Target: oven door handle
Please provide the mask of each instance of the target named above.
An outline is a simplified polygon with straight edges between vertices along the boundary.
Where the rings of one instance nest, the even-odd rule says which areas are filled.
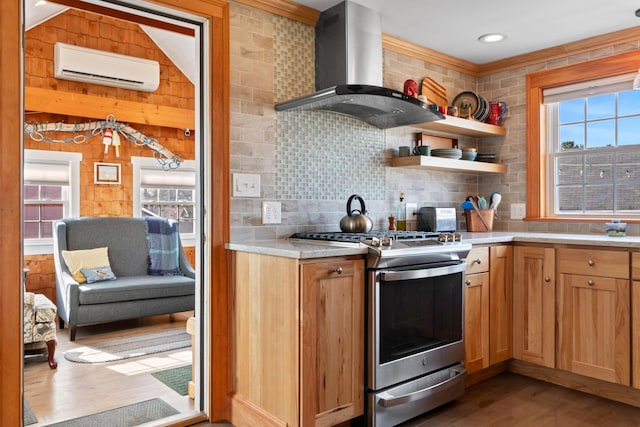
[[[452,377],[442,382],[414,392],[399,396],[395,396],[388,392],[382,392],[377,394],[378,404],[386,408],[390,408],[396,406],[409,403],[414,401],[421,400],[431,395],[435,392],[441,392],[454,386],[465,377],[467,371],[463,368],[450,368],[454,374]]]
[[[379,273],[381,281],[388,281],[413,280],[447,275],[466,271],[466,262],[457,264],[443,267],[425,268],[413,270],[393,271],[386,271],[384,270]]]

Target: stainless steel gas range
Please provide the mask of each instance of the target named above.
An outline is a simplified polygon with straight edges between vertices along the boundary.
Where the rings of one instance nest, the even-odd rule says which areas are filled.
[[[376,231],[368,233],[300,233],[293,235],[290,239],[320,241],[330,244],[364,246],[368,247],[366,295],[366,394],[366,425],[373,427],[386,427],[396,425],[461,396],[464,392],[464,379],[466,372],[462,363],[464,356],[464,342],[463,331],[465,259],[472,246],[462,241],[458,233],[445,233],[390,231]]]

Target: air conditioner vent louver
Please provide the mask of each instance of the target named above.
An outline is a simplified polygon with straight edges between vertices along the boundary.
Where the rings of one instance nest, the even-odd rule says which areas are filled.
[[[159,85],[160,76],[159,63],[151,60],[123,55],[60,43],[56,43],[54,49],[54,74],[56,78],[89,83],[149,92],[155,91]]]

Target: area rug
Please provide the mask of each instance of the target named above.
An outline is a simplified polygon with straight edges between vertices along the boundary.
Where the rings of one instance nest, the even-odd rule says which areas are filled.
[[[188,394],[188,383],[191,379],[192,375],[192,366],[189,365],[179,367],[151,373],[151,375],[181,395],[184,396]]]
[[[47,425],[50,427],[130,427],[135,426],[174,415],[179,414],[177,410],[159,398],[149,400],[94,414]]]
[[[38,421],[37,417],[36,417],[31,408],[27,400],[23,398],[23,425],[25,426],[37,423]]]
[[[89,346],[80,347],[67,351],[64,355],[65,359],[73,362],[84,363],[94,363],[109,362],[152,354],[191,346],[191,336],[183,329],[175,329],[167,331],[102,341],[94,343]]]

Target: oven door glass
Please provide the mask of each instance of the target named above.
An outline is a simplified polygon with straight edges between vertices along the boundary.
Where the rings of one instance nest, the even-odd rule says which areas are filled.
[[[464,262],[453,265],[442,265],[425,267],[379,272],[379,293],[379,363],[383,364],[395,360],[417,353],[461,341],[463,337],[463,300]]]

